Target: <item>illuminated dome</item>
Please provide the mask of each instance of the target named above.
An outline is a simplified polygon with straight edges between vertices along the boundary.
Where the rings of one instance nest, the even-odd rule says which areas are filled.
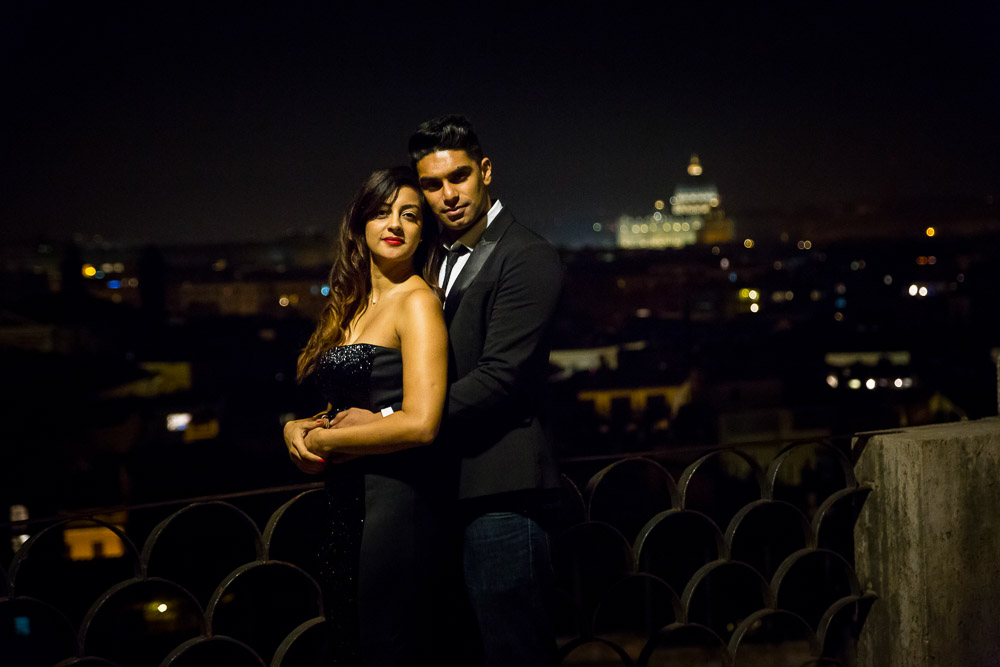
[[[669,199],[669,214],[666,201],[656,200],[650,213],[641,217],[621,216],[617,222],[617,242],[619,248],[680,248],[696,243],[718,244],[732,241],[735,234],[734,224],[725,214],[721,207],[721,198],[715,185],[709,181],[704,180],[703,169],[697,154],[692,154],[684,176],[675,186],[673,194]]]
[[[719,194],[714,184],[704,181],[700,177],[703,171],[698,155],[692,153],[687,170],[688,176],[682,182],[677,184],[673,195],[670,199],[672,214],[678,216],[703,216],[708,214],[721,203]]]
[[[699,176],[702,172],[702,168],[697,154],[692,154],[689,164],[687,168],[687,173],[692,176]]]

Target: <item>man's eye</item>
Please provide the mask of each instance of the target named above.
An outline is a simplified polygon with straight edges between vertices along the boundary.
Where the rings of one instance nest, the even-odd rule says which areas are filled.
[[[432,192],[440,189],[441,185],[438,181],[434,183],[422,183],[421,186],[422,190],[426,192]]]

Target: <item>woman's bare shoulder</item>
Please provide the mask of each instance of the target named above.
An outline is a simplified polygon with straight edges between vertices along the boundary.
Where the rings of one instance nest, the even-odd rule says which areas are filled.
[[[443,327],[443,311],[442,304],[434,290],[427,285],[422,279],[418,283],[414,283],[413,287],[401,295],[399,306],[399,318],[397,322],[398,332],[415,326],[419,329],[429,326],[433,328]]]
[[[442,303],[433,289],[419,276],[414,275],[405,282],[405,291],[401,295],[404,307],[424,307],[432,305],[440,310]]]

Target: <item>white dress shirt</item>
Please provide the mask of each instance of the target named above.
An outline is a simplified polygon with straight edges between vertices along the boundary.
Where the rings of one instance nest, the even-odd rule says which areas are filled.
[[[448,285],[441,285],[447,298],[452,286],[457,282],[457,279],[475,248],[468,248],[468,251],[458,257],[452,269]],[[487,228],[501,211],[502,207],[500,200],[496,200],[488,211],[486,224]],[[446,269],[446,263],[442,262],[438,279],[439,283],[443,282]],[[444,245],[447,250],[452,249],[461,244],[458,240],[450,246]]]

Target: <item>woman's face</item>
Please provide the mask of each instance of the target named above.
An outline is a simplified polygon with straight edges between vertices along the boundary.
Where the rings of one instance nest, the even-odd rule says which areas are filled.
[[[410,187],[404,185],[398,191],[393,203],[386,202],[366,224],[366,241],[373,258],[395,261],[410,261],[421,239],[422,221],[421,199],[417,191]]]

